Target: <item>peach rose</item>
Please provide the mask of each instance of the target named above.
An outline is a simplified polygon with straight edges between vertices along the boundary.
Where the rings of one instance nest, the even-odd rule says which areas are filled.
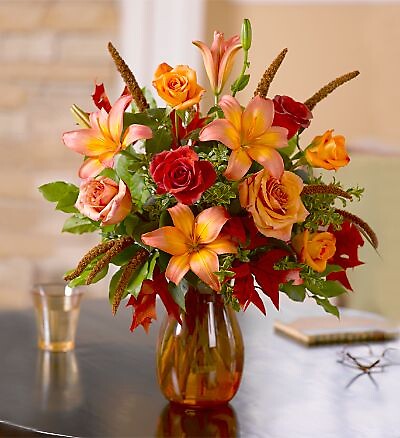
[[[327,261],[335,254],[336,248],[336,240],[334,235],[329,232],[322,232],[310,233],[309,230],[305,230],[305,231],[295,236],[292,240],[292,245],[299,256],[300,262],[305,263],[317,272],[323,272],[326,268]]]
[[[199,102],[205,90],[201,86],[197,84],[197,79],[196,72],[192,69],[185,65],[179,65],[174,68],[165,63],[161,63],[154,74],[154,79],[152,83],[160,97],[164,100],[176,110],[183,110],[193,106]]]
[[[95,178],[89,178],[82,181],[78,198],[75,205],[78,210],[84,215],[95,221],[101,221],[101,225],[110,225],[120,223],[129,213],[132,205],[130,193],[124,182],[120,180],[119,185],[111,179],[103,176]]]
[[[328,130],[321,136],[316,136],[310,146],[306,149],[305,154],[307,160],[310,165],[314,167],[323,168],[329,170],[336,170],[341,167],[345,166],[349,163],[350,159],[347,153],[345,145],[345,139],[342,135],[332,136],[333,130]]]
[[[300,177],[291,172],[285,171],[279,179],[272,177],[267,170],[263,170],[251,176],[239,184],[239,196],[241,206],[251,213],[256,226],[261,233],[268,237],[273,237],[286,241],[290,240],[292,227],[296,223],[304,221],[308,214],[302,202],[300,195],[303,188],[303,183]]]

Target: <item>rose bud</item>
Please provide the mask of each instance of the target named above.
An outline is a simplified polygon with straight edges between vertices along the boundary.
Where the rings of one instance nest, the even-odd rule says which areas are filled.
[[[328,130],[321,136],[315,137],[311,145],[305,150],[305,156],[308,162],[312,167],[321,168],[328,170],[336,170],[347,165],[350,160],[345,145],[345,139],[342,135],[332,136],[333,130]]]
[[[82,181],[78,198],[75,205],[78,210],[84,215],[95,221],[101,221],[101,225],[110,225],[120,223],[129,213],[132,205],[130,193],[125,184],[121,179],[118,185],[113,179],[102,176],[94,178],[89,178]]]
[[[335,236],[329,232],[322,232],[310,233],[309,230],[305,230],[305,231],[295,236],[292,240],[292,244],[296,252],[299,256],[300,262],[305,263],[317,272],[323,272],[326,268],[327,261],[335,254],[336,248],[335,244],[336,242]]]

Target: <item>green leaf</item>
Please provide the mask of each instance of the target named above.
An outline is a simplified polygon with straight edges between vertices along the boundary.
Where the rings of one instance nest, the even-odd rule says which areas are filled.
[[[347,291],[342,284],[337,281],[325,281],[322,288],[320,289],[319,294],[327,298],[334,297],[347,293]]]
[[[113,304],[115,294],[116,290],[116,287],[122,275],[123,271],[123,269],[120,269],[115,273],[111,279],[109,286],[109,300],[110,304]]]
[[[127,184],[131,177],[131,175],[140,169],[143,164],[135,158],[135,157],[128,153],[123,154],[121,153],[118,157],[115,170],[118,176]]]
[[[315,296],[313,296],[313,297],[319,306],[320,305],[325,311],[325,312],[329,313],[337,317],[338,318],[340,317],[339,312],[336,306],[332,305],[327,298],[322,298]]]
[[[160,250],[159,253],[159,267],[161,272],[164,272],[166,269],[168,264],[171,257],[171,255],[165,252]]]
[[[102,256],[99,256],[90,262],[81,274],[76,278],[70,281],[69,284],[70,287],[75,287],[81,285],[86,285],[86,281],[89,275],[93,268],[100,258]],[[91,284],[93,284],[99,281],[105,277],[107,275],[109,266],[107,265],[98,273],[92,281]],[[65,273],[68,274],[69,272]]]
[[[146,153],[151,155],[156,154],[162,151],[169,149],[172,142],[172,136],[170,128],[164,126],[160,126],[157,130],[153,130],[153,138],[146,140],[145,145]]]
[[[237,92],[241,91],[247,86],[249,82],[250,76],[249,74],[245,74],[237,79],[231,86],[231,91],[233,92]]]
[[[57,202],[56,209],[67,213],[78,213],[78,211],[75,205],[78,196],[78,192],[73,191],[69,191],[71,192],[68,192]]]
[[[122,266],[128,263],[140,248],[140,246],[135,244],[129,246],[115,256],[111,259],[111,263],[118,266]]]
[[[288,295],[288,297],[294,301],[301,302],[305,301],[306,293],[306,289],[304,285],[294,285],[291,283],[280,284],[280,290]]]
[[[343,269],[341,266],[337,265],[331,265],[327,264],[326,268],[320,275],[320,277],[325,277],[330,274],[330,273],[343,271]]]
[[[153,274],[154,269],[156,264],[156,261],[158,257],[158,253],[154,253],[149,259],[139,266],[136,269],[133,273],[125,292],[124,293],[123,298],[129,293],[133,295],[136,299],[138,295],[139,295],[143,281],[147,279],[151,279]]]
[[[297,144],[297,135],[295,135],[288,141],[288,145],[286,147],[282,148],[279,149],[279,152],[282,153],[288,157],[291,157],[295,150],[296,150]]]
[[[105,168],[100,172],[99,176],[104,176],[113,180],[118,183],[119,181],[118,175],[117,175],[116,171],[112,168]]]
[[[153,231],[158,228],[158,222],[140,222],[136,227],[133,232],[133,236],[134,238],[137,242],[141,242],[141,238],[142,234],[152,231]],[[150,249],[150,247],[143,245],[145,247]]]
[[[84,233],[93,232],[100,228],[99,224],[84,216],[79,214],[74,214],[66,220],[62,229],[62,232],[67,232],[76,234],[80,234]]]
[[[135,215],[128,215],[123,222],[125,226],[126,234],[130,236],[133,236],[135,228],[137,227],[140,221],[140,219]]]
[[[41,192],[45,199],[51,202],[56,202],[60,201],[63,197],[72,192],[78,194],[79,192],[79,188],[72,184],[67,183],[60,181],[50,183],[42,185],[37,189]]]
[[[189,282],[184,279],[183,279],[178,283],[180,284],[176,285],[172,282],[169,282],[168,287],[169,292],[170,292],[172,297],[178,306],[185,311],[185,296],[189,288]]]

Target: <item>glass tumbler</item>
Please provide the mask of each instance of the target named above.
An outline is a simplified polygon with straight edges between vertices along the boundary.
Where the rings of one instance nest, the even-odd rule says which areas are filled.
[[[78,288],[72,288],[63,283],[48,283],[35,285],[32,290],[33,301],[35,310],[38,333],[38,346],[40,349],[54,352],[66,352],[74,349],[75,343],[75,338],[79,315],[82,290]]]

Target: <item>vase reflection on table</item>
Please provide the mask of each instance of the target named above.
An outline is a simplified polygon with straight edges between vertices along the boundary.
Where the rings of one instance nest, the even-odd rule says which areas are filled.
[[[191,288],[186,295],[186,312],[181,314],[182,324],[173,318],[166,316],[160,328],[157,350],[157,372],[160,388],[166,398],[172,402],[193,407],[208,407],[227,403],[236,393],[239,387],[242,374],[244,358],[244,351],[242,335],[234,310],[229,306],[225,305],[222,297],[214,293],[201,293],[197,290]]]
[[[156,434],[157,437],[187,437],[191,436],[204,437],[235,437],[239,435],[239,426],[235,411],[229,404],[217,406],[211,409],[205,409],[197,410],[173,404],[168,404],[161,413],[159,419]]]

